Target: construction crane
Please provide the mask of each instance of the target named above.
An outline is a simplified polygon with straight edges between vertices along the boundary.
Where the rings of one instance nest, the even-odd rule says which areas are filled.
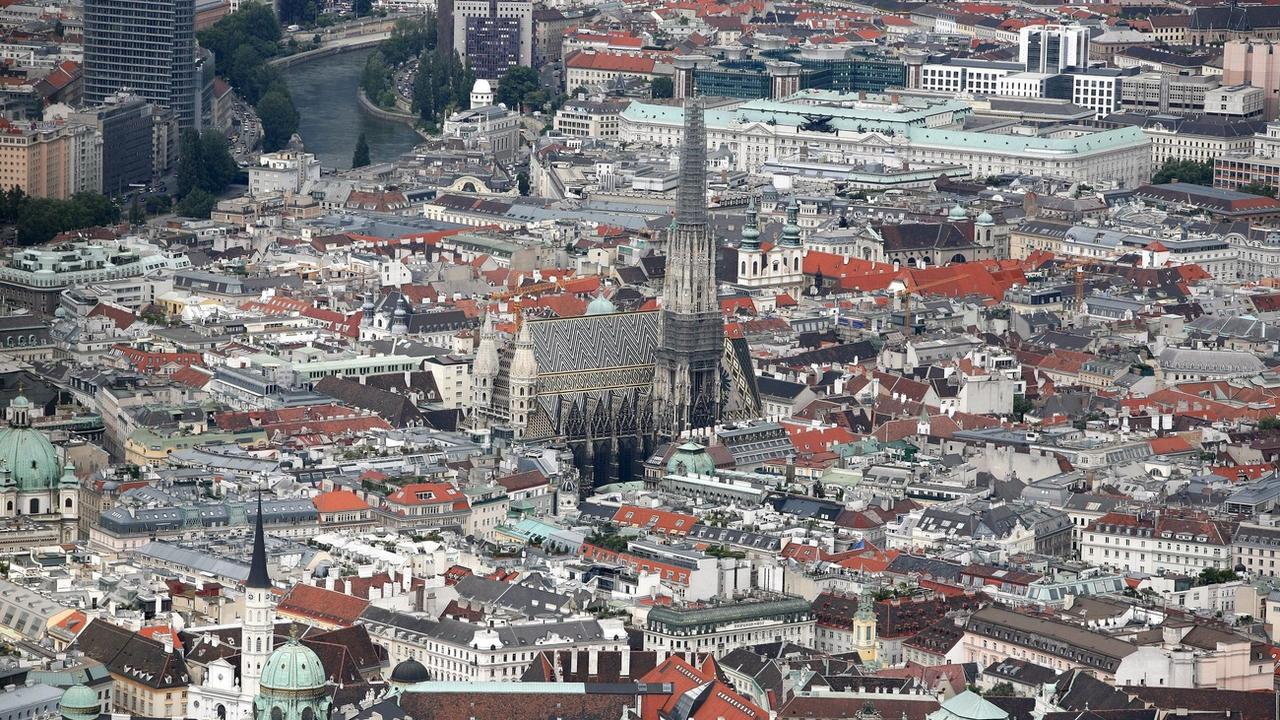
[[[1074,269],[1074,283],[1075,301],[1077,309],[1083,307],[1086,286],[1085,282],[1086,278],[1085,267],[1088,263],[1088,260],[1083,258],[1073,258],[1065,260],[1061,263],[1061,267],[1065,270],[1070,270]]]

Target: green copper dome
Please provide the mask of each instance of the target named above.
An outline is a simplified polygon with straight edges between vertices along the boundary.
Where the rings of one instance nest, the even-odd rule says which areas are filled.
[[[586,306],[586,315],[595,315],[612,314],[617,312],[616,306],[601,292]]]
[[[950,211],[948,217],[949,219],[954,221],[959,220],[966,220],[968,217],[966,210],[957,202]]]
[[[19,491],[40,491],[56,488],[63,473],[63,468],[55,448],[43,433],[30,427],[30,403],[23,395],[18,395],[10,403],[8,411],[9,427],[0,431],[0,486],[16,486]]]
[[[63,694],[60,701],[60,712],[61,716],[70,720],[96,720],[100,714],[100,701],[95,691],[83,685],[76,685],[67,689]]]
[[[293,639],[276,649],[268,658],[262,669],[260,684],[264,689],[283,691],[315,690],[324,687],[326,682],[325,672],[319,657],[309,648]]]
[[[709,475],[713,474],[715,467],[714,461],[703,446],[695,442],[690,441],[679,446],[667,463],[667,472],[674,474],[686,474]]]

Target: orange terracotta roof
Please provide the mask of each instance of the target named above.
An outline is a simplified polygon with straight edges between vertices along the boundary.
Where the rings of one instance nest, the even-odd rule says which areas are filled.
[[[1189,452],[1193,450],[1192,446],[1183,437],[1176,435],[1165,437],[1153,438],[1149,442],[1153,454],[1160,455],[1175,454]]]
[[[470,506],[465,496],[450,483],[437,482],[435,483],[417,483],[405,485],[387,497],[387,502],[392,504],[406,506],[431,505],[452,504],[454,511],[465,510]]]
[[[579,51],[569,56],[566,61],[566,67],[570,69],[581,69],[622,73],[648,75],[654,72],[655,62],[654,58],[626,54],[596,51]]]
[[[369,604],[367,600],[299,582],[293,586],[277,606],[277,611],[282,615],[300,617],[331,625],[346,627],[354,625]]]
[[[365,510],[369,509],[369,505],[352,491],[346,490],[337,490],[323,493],[313,498],[313,502],[318,512],[327,513]]]
[[[698,521],[696,516],[658,509],[644,508],[633,505],[623,505],[618,509],[613,518],[615,523],[632,527],[643,528],[656,532],[671,535],[686,535]]]

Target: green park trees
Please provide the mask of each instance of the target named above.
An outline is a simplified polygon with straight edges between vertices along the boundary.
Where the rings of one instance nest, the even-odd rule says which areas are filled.
[[[263,127],[263,149],[274,152],[284,146],[297,129],[298,115],[281,71],[267,62],[279,53],[281,34],[279,20],[269,7],[259,2],[250,2],[200,33],[200,43],[214,54],[216,71],[231,84],[241,98],[255,107]],[[285,17],[281,4],[281,18]]]
[[[537,71],[528,66],[512,66],[505,71],[499,80],[495,100],[511,109],[519,111],[524,108],[539,109],[550,99],[542,88]]]

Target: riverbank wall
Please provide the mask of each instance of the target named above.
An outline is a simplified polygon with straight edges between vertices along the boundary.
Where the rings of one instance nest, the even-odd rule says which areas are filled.
[[[389,37],[389,33],[379,33],[366,36],[341,40],[326,46],[286,56],[274,58],[268,61],[269,65],[285,68],[347,52],[365,49],[376,46]]]
[[[398,111],[387,110],[377,106],[367,96],[362,88],[357,88],[357,100],[362,110],[378,118],[404,124],[412,129],[424,139],[431,139],[432,137],[417,127],[417,117],[411,114]]]

